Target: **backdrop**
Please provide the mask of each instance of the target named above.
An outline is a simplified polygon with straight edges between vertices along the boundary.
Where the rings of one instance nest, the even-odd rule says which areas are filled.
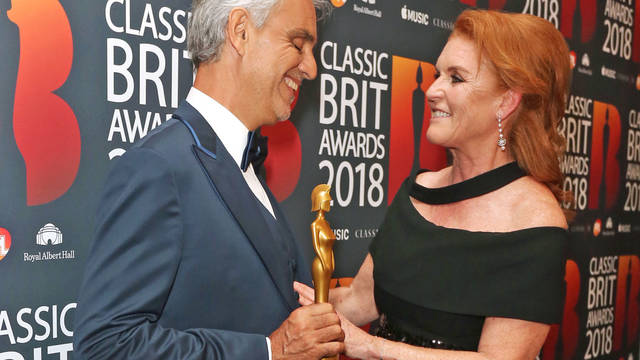
[[[456,17],[463,9],[473,6],[534,14],[549,20],[566,36],[574,66],[571,94],[560,129],[568,141],[562,167],[567,176],[564,187],[575,194],[576,220],[570,225],[571,241],[566,270],[566,298],[562,325],[554,327],[541,353],[541,359],[638,359],[640,265],[640,0],[332,0],[334,14],[319,26],[319,40],[315,50],[319,73],[315,81],[304,83],[291,120],[261,131],[269,137],[269,156],[265,165],[267,181],[287,212],[299,241],[311,260],[309,195],[316,183],[330,183],[335,204],[328,216],[337,236],[335,286],[348,285],[367,253],[367,248],[402,180],[416,167],[436,169],[447,164],[444,150],[426,142],[424,134],[431,118],[424,94],[433,80],[435,60],[446,41]],[[73,320],[77,293],[91,239],[97,201],[107,172],[131,144],[165,121],[186,95],[193,77],[185,46],[185,31],[189,15],[189,0],[0,0],[0,282],[0,359],[67,359],[72,357]]]

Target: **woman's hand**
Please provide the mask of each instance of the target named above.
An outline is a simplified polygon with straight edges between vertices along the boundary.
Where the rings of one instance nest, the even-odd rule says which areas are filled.
[[[342,329],[345,336],[344,340],[345,350],[345,354],[349,357],[356,359],[383,359],[384,354],[381,353],[381,338],[370,335],[352,323],[343,315],[339,312],[337,312],[340,319]]]
[[[293,286],[294,290],[299,294],[299,300],[298,298],[299,303],[303,306],[313,304],[315,295],[314,289],[313,289],[306,285],[300,282],[294,281]]]

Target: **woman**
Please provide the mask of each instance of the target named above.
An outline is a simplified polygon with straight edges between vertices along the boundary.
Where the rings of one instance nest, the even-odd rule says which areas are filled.
[[[562,286],[567,223],[559,203],[564,197],[559,161],[565,141],[555,130],[563,114],[570,76],[568,49],[561,34],[549,23],[535,16],[468,9],[458,17],[453,31],[436,64],[437,76],[427,93],[432,116],[427,133],[428,141],[448,148],[452,155],[452,165],[437,172],[422,171],[406,180],[396,196],[362,266],[350,287],[334,289],[328,298],[341,313],[347,356],[365,359],[535,359],[552,324],[560,321],[562,309]],[[375,338],[354,326],[367,323],[379,317],[380,327]],[[311,303],[312,290],[296,282],[301,304]]]

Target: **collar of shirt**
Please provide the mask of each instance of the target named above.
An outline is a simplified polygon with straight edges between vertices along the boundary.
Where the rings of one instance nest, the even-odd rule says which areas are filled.
[[[196,109],[204,118],[216,134],[236,163],[240,167],[244,150],[247,144],[249,131],[243,123],[231,112],[215,100],[192,86],[185,100]]]

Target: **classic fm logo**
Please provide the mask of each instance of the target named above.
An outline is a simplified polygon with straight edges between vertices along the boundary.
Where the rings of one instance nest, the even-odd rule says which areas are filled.
[[[435,170],[443,168],[447,161],[445,148],[430,143],[426,138],[426,133],[431,117],[431,112],[426,99],[426,91],[434,80],[435,68],[432,64],[394,55],[392,59],[391,114],[389,142],[389,178],[387,196],[389,205],[393,199],[403,180],[414,170],[418,168],[424,168]]]
[[[332,5],[338,8],[341,7],[346,4],[347,0],[331,0]]]
[[[55,93],[65,82],[70,72],[73,58],[73,42],[71,29],[66,13],[58,0],[12,0],[12,9],[7,13],[9,18],[19,29],[19,37],[9,40],[15,43],[19,42],[19,59],[17,74],[15,83],[0,84],[0,86],[15,86],[15,99],[13,105],[13,130],[16,144],[23,158],[26,172],[26,205],[33,206],[48,203],[62,196],[71,186],[76,177],[80,161],[81,141],[78,123],[74,112],[65,100]]]
[[[8,230],[3,228],[0,228],[0,260],[2,260],[8,253],[11,246],[11,236]]]

